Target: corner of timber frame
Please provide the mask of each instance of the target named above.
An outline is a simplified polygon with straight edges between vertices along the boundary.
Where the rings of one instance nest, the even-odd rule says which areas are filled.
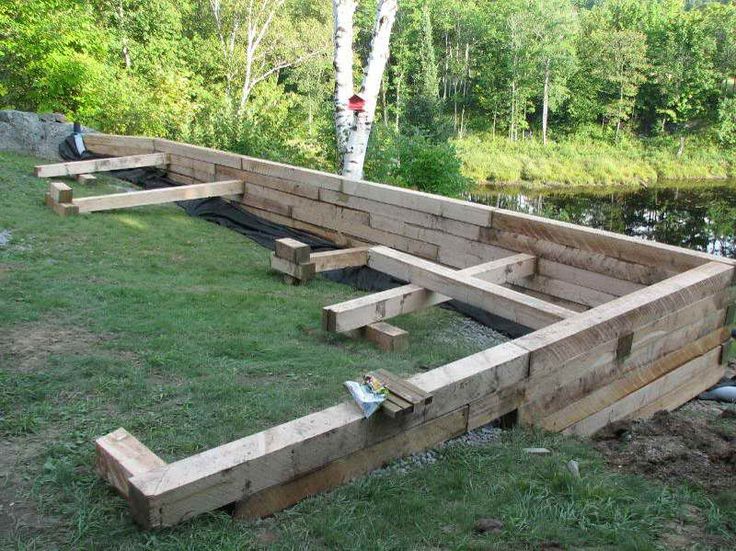
[[[323,308],[324,329],[342,333],[359,330],[380,340],[389,332],[382,322],[455,299],[529,328],[523,336],[403,380],[388,373],[391,398],[381,414],[365,419],[353,402],[345,402],[166,465],[127,432],[98,442],[98,469],[128,500],[133,518],[144,528],[165,527],[232,503],[239,519],[267,516],[306,497],[336,487],[404,455],[420,451],[498,419],[517,417],[522,423],[558,432],[587,436],[615,420],[645,418],[662,409],[675,409],[719,380],[724,372],[734,315],[735,260],[571,224],[376,183],[346,180],[339,176],[161,139],[93,134],[84,141],[95,153],[125,156],[38,168],[42,177],[65,176],[119,168],[121,164],[153,163],[166,168],[167,176],[181,185],[157,196],[153,191],[71,200],[71,205],[84,212],[210,195],[233,196],[240,208],[267,220],[353,248],[315,253],[299,242],[276,246],[272,267],[304,283],[320,271],[365,265],[408,283],[402,286]],[[393,347],[406,338],[397,334]],[[68,199],[59,189],[54,198]]]

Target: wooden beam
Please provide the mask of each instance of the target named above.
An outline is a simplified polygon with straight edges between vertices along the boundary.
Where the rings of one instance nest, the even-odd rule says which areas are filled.
[[[734,276],[734,267],[718,262],[710,262],[629,294],[560,322],[519,338],[513,342],[531,352],[530,375],[553,371],[566,362],[622,335],[633,332],[638,327],[721,291],[730,286]]]
[[[357,248],[341,249],[330,251],[311,253],[309,261],[315,264],[315,272],[321,272],[352,267],[359,267],[367,265],[367,252],[370,247],[355,247]]]
[[[430,291],[419,285],[411,284],[375,293],[323,308],[323,326],[326,330],[336,332],[345,332],[387,319],[416,311],[452,300],[450,297]],[[503,258],[461,270],[456,273],[473,276],[486,281],[500,284],[505,282],[508,278],[523,277],[533,274],[535,267],[535,257],[524,253]]]
[[[699,393],[718,382],[724,371],[724,367],[719,364],[720,346],[692,360],[626,396],[594,414],[587,417],[567,428],[564,432],[579,435],[590,435],[607,425],[615,421],[633,418],[645,418],[652,415],[658,410],[672,410]],[[677,394],[677,389],[695,382],[695,387],[689,389],[686,397],[682,397]],[[666,396],[671,396],[675,394],[672,401],[660,400]]]
[[[434,396],[433,402],[424,409],[424,415],[403,417],[400,421],[376,415],[367,420],[353,402],[346,402],[186,458],[131,478],[129,500],[134,517],[144,528],[169,526],[202,513],[248,497],[323,467],[327,464],[404,432],[409,429],[461,408],[498,390],[518,383],[526,377],[528,354],[511,343],[503,344],[411,378],[412,383]]]
[[[73,191],[71,187],[62,182],[52,182],[49,183],[49,195],[54,202],[59,203],[71,203],[73,199]]]
[[[124,497],[128,498],[128,481],[132,476],[140,475],[157,468],[165,466],[167,464],[124,429],[120,428],[96,440],[96,469],[99,475],[109,483]]]
[[[143,167],[156,166],[162,167],[168,165],[168,158],[166,154],[161,153],[148,154],[70,162],[36,166],[34,173],[38,177],[73,176],[79,174],[86,174],[96,172],[100,172]]]
[[[532,297],[477,278],[444,267],[439,265],[386,247],[378,246],[370,249],[368,263],[369,267],[450,297],[531,328],[538,329],[578,314],[577,313]]]
[[[275,256],[295,264],[304,264],[310,261],[311,250],[310,246],[292,238],[283,238],[275,241]]]
[[[158,204],[211,197],[234,195],[242,193],[243,183],[237,180],[229,181],[195,184],[190,185],[130,192],[91,197],[77,198],[72,203],[79,208],[79,212],[83,213]]]
[[[96,178],[95,176],[91,174],[77,174],[75,177],[76,181],[82,184],[86,184],[97,179]]]
[[[409,332],[384,322],[377,322],[365,326],[364,330],[366,339],[376,344],[381,350],[390,352],[397,351],[407,351],[409,344]]]

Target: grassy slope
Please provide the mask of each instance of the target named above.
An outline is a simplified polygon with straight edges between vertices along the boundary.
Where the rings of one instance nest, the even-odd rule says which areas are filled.
[[[288,287],[266,269],[268,252],[232,231],[189,217],[172,205],[61,219],[41,205],[45,183],[28,175],[36,159],[0,154],[0,230],[12,230],[10,242],[0,249],[0,450],[0,505],[24,503],[37,528],[6,529],[0,536],[0,546],[86,548],[231,549],[272,544],[286,548],[423,548],[437,546],[456,548],[520,548],[547,540],[577,545],[617,544],[634,548],[651,548],[665,524],[680,515],[686,502],[711,511],[701,494],[679,491],[609,472],[587,445],[559,437],[515,431],[505,435],[503,445],[444,448],[438,461],[427,468],[366,479],[306,502],[269,520],[257,523],[233,523],[224,512],[211,513],[176,528],[151,534],[140,533],[131,522],[125,505],[93,474],[93,439],[122,425],[168,462],[331,404],[345,397],[340,383],[372,368],[387,366],[400,374],[438,365],[476,350],[480,344],[455,337],[456,315],[438,308],[397,322],[412,333],[412,348],[405,354],[381,354],[367,344],[324,334],[319,329],[320,306],[357,295],[350,288],[319,280],[305,287]],[[500,535],[473,536],[471,526],[479,516],[500,517],[507,526]],[[546,459],[525,455],[520,448],[545,444],[556,452]],[[572,481],[563,466],[570,458],[580,460],[584,480]],[[116,181],[104,179],[83,192],[93,194],[113,190]],[[712,513],[714,530],[720,527],[719,515]],[[25,459],[9,467],[15,454]]]
[[[480,183],[520,183],[549,186],[637,186],[667,179],[722,179],[736,177],[736,153],[695,138],[688,142],[681,157],[675,156],[680,144],[673,137],[644,141],[629,139],[617,144],[580,138],[551,142],[547,147],[534,139],[515,142],[500,138],[493,139],[487,136],[469,136],[455,141],[463,166],[465,175]]]

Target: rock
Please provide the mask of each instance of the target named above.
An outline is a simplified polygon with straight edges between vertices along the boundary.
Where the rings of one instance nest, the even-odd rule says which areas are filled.
[[[579,470],[579,466],[578,462],[574,460],[570,460],[567,464],[567,468],[568,470],[574,478],[579,479],[581,478]]]
[[[545,448],[524,448],[523,451],[530,454],[541,455],[547,454],[551,453],[549,449]]]
[[[66,122],[66,118],[60,114],[48,114],[38,115],[33,113],[10,110],[0,110],[0,151],[8,151],[28,154],[49,159],[59,159],[58,149],[61,142],[73,132],[73,124]],[[86,132],[93,132],[88,128],[82,128]]]
[[[497,519],[489,518],[481,518],[476,521],[474,525],[474,532],[481,534],[488,533],[492,533],[496,534],[501,532],[504,526],[503,522]]]

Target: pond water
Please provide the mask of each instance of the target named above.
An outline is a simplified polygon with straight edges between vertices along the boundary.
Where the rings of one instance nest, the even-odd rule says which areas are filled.
[[[484,187],[470,194],[469,200],[488,205],[547,217],[685,247],[736,258],[736,180],[717,184],[671,183],[633,190],[603,192],[595,189],[530,190]]]

